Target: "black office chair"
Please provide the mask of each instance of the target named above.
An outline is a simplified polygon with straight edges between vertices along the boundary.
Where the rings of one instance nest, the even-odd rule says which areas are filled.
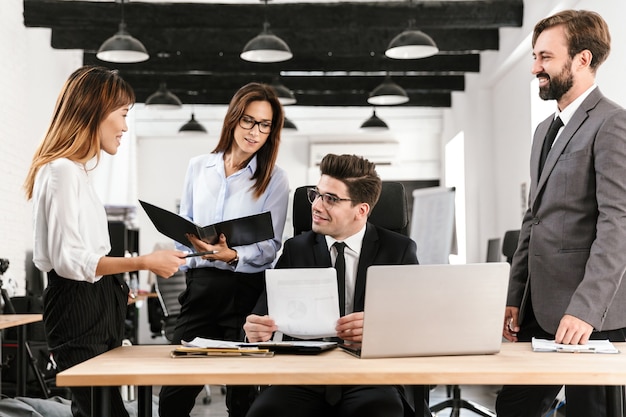
[[[520,230],[510,230],[505,233],[502,245],[502,254],[505,256],[508,263],[511,264],[513,256],[517,248],[519,238]]]
[[[161,308],[162,313],[161,326],[161,333],[168,341],[172,341],[174,333],[177,318],[180,313],[181,306],[178,300],[179,295],[185,290],[186,286],[185,273],[178,270],[174,275],[167,279],[160,276],[156,278],[155,288]],[[211,401],[211,393],[209,385],[205,385],[205,391],[206,395],[203,399],[203,404],[209,404]]]
[[[178,271],[170,278],[164,278],[157,275],[155,288],[161,308],[162,313],[161,326],[161,334],[170,342],[173,336],[177,318],[180,313],[181,306],[178,300],[179,295],[186,289],[185,272]]]
[[[380,197],[370,214],[368,221],[378,226],[409,236],[409,219],[407,198],[404,187],[400,182],[383,181],[381,193]],[[301,186],[296,189],[294,193],[293,204],[292,223],[295,235],[311,230],[312,225],[311,212],[311,203],[308,201],[306,189],[313,186]],[[426,401],[423,412],[425,417],[431,415],[427,405],[429,394],[429,387],[418,386],[407,389],[407,394],[412,401],[413,395],[423,397]]]
[[[409,223],[408,206],[405,190],[403,185],[399,182],[383,181],[381,193],[379,200],[370,214],[368,221],[376,225],[408,236],[409,232],[408,227]],[[308,201],[306,189],[314,186],[301,186],[296,189],[294,193],[292,222],[295,235],[311,230],[311,203]]]
[[[501,262],[501,239],[499,238],[488,239],[488,245],[487,249],[486,262]]]

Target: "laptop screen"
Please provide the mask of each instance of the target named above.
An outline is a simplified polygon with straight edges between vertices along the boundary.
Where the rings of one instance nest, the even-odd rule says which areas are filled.
[[[499,352],[502,339],[502,326],[507,295],[509,264],[504,262],[456,265],[408,265],[372,266],[368,269],[365,300],[363,338],[360,357],[388,357],[487,354]]]

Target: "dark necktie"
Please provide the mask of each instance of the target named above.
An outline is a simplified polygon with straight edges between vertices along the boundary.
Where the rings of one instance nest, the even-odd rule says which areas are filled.
[[[551,124],[544,140],[541,152],[539,164],[539,170],[538,172],[540,176],[546,160],[549,153],[551,149],[556,137],[559,130],[563,125],[563,123],[560,118],[561,117],[556,117]]]
[[[333,245],[337,251],[337,255],[334,266],[337,272],[337,279],[339,299],[340,316],[345,316],[345,260],[344,251],[346,244],[343,242],[335,242]],[[334,385],[329,385],[325,387],[325,399],[332,407],[342,399],[342,386]]]
[[[345,264],[344,249],[346,245],[344,242],[335,242],[333,246],[334,246],[337,252],[337,255],[335,263],[335,268],[337,271],[337,279],[339,299],[340,316],[345,316]]]

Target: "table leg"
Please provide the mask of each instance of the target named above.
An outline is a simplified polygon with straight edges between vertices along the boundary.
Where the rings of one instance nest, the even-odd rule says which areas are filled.
[[[152,417],[152,386],[138,386],[138,417]]]
[[[101,387],[92,387],[92,412],[91,410],[92,417],[111,417],[111,402],[110,393],[111,387],[103,386]]]
[[[415,417],[432,417],[432,413],[430,411],[429,406],[430,390],[430,386],[426,385],[416,385],[412,386],[413,392],[415,412]]]
[[[26,383],[28,368],[27,370],[26,349],[26,330],[25,326],[21,325],[17,327],[17,337],[18,341],[17,354],[16,362],[17,360],[16,392],[16,396],[26,396]]]
[[[624,386],[606,386],[607,406],[607,417],[624,417]]]

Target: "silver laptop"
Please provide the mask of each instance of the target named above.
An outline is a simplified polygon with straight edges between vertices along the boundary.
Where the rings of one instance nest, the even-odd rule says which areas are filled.
[[[507,295],[509,264],[503,262],[456,265],[410,265],[372,266],[368,268],[364,312],[363,342],[359,345],[345,347],[348,351],[362,358],[490,354],[499,352],[502,340],[502,328]]]

